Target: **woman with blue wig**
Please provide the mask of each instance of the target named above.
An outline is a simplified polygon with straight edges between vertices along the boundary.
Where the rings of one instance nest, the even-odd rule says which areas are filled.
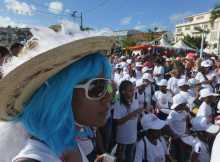
[[[99,127],[105,124],[108,109],[108,105],[111,100],[112,95],[111,78],[111,67],[107,59],[101,51],[109,51],[113,42],[110,38],[104,37],[95,37],[69,43],[38,55],[18,66],[3,78],[0,82],[1,95],[0,104],[0,116],[3,121],[17,122],[21,123],[23,128],[27,131],[29,138],[22,150],[12,159],[12,162],[59,162],[63,161],[68,162],[84,162],[88,161],[76,141],[76,136],[83,136],[84,132],[75,127]]]

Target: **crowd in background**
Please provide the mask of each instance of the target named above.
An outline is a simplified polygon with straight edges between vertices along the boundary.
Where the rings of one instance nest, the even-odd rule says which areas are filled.
[[[213,143],[219,131],[219,118],[220,106],[219,95],[220,75],[218,58],[215,56],[205,55],[201,59],[195,53],[190,53],[185,56],[177,57],[168,57],[157,54],[121,55],[112,55],[110,58],[113,69],[113,78],[115,85],[115,96],[110,107],[107,123],[105,127],[98,130],[101,135],[104,146],[102,148],[115,156],[119,162],[164,162],[168,161],[175,162],[209,162],[211,159],[211,152],[213,152],[212,161],[217,160],[215,152],[217,148],[213,148]]]
[[[101,128],[86,128],[78,124],[76,128],[83,132],[83,136],[79,135],[77,139],[78,143],[83,149],[89,160],[93,162],[97,155],[107,152],[115,156],[118,162],[209,162],[211,158],[211,153],[213,149],[213,142],[220,129],[218,124],[220,109],[219,95],[220,89],[220,74],[219,63],[217,57],[205,55],[203,58],[199,58],[196,54],[190,53],[188,55],[179,57],[168,57],[157,54],[118,55],[113,53],[109,58],[111,62],[113,71],[112,76],[114,84],[114,94],[107,116],[107,121],[105,126]],[[9,50],[5,47],[0,46],[0,66],[11,57],[16,56],[20,53],[24,46],[18,43],[14,43]]]

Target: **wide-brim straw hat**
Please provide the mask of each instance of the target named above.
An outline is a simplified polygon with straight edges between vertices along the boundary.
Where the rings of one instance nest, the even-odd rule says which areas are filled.
[[[114,39],[111,37],[97,36],[99,37],[92,37],[75,41],[58,47],[45,52],[32,58],[28,61],[20,65],[13,70],[2,79],[0,81],[0,120],[11,120],[21,112],[22,112],[24,103],[27,102],[37,89],[47,80],[51,77],[56,74],[69,65],[85,56],[101,51],[106,54],[110,51],[114,43]]]

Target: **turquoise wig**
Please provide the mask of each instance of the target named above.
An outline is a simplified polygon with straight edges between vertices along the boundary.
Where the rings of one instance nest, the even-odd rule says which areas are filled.
[[[28,133],[33,136],[42,141],[49,146],[49,147],[56,155],[60,156],[66,151],[72,150],[76,148],[76,144],[75,137],[77,133],[75,129],[74,122],[74,118],[72,108],[72,96],[75,86],[81,82],[89,79],[98,77],[101,73],[104,74],[104,77],[110,79],[111,75],[111,67],[109,63],[107,58],[101,54],[97,53],[98,54],[92,54],[81,59],[75,62],[67,67],[57,74],[48,79],[35,93],[31,98],[24,106],[24,110],[17,120],[21,121]]]

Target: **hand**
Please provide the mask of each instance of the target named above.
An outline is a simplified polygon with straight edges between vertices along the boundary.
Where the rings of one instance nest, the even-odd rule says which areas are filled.
[[[104,159],[104,154],[100,155],[98,155],[94,162],[102,162]]]

